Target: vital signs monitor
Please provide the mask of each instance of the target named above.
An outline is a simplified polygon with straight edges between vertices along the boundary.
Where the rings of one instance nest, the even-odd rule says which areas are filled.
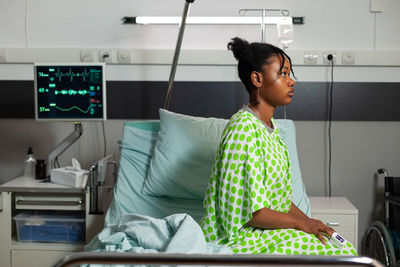
[[[105,63],[65,63],[60,64],[54,63],[34,63],[34,84],[35,106],[35,116],[36,120],[78,121],[97,121],[106,120],[106,93],[105,70]]]

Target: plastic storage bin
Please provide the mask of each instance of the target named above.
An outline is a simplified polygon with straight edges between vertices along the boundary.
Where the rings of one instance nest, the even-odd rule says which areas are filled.
[[[25,211],[13,217],[16,223],[18,241],[27,242],[52,242],[73,243],[75,244],[84,242],[85,228],[83,216],[75,213],[47,211]]]

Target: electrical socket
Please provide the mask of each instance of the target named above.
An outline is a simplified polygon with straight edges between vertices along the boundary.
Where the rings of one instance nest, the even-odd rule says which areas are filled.
[[[336,53],[333,51],[325,51],[324,53],[323,51],[322,57],[323,61],[323,65],[329,65],[331,64],[331,60],[328,60],[328,55],[332,55],[333,56],[333,60],[332,58],[334,64],[336,64]]]
[[[131,50],[127,49],[119,49],[118,52],[117,58],[119,63],[131,63],[132,59],[132,54]]]
[[[307,52],[305,53],[304,54],[304,64],[307,65],[317,65],[319,56],[317,52]]]
[[[94,49],[84,49],[80,51],[80,61],[83,62],[94,62]]]
[[[6,62],[8,58],[8,56],[7,49],[0,49],[0,62]]]
[[[342,64],[345,65],[354,65],[355,63],[355,52],[353,51],[343,51],[342,54],[341,61],[342,59]]]
[[[100,49],[99,52],[99,61],[101,62],[112,63],[113,61],[113,50],[111,49]]]

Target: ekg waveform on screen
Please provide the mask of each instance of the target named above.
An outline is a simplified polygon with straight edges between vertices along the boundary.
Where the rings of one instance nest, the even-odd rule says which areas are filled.
[[[103,66],[45,66],[37,65],[35,71],[36,107],[37,119],[63,119],[74,120],[101,119],[105,116],[103,106],[105,101],[104,96]]]

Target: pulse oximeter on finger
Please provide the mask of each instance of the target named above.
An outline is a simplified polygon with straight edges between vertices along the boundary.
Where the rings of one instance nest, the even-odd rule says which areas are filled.
[[[342,247],[343,247],[345,243],[345,239],[340,235],[336,232],[335,232],[331,235],[330,240],[334,245],[335,245],[341,248]]]

